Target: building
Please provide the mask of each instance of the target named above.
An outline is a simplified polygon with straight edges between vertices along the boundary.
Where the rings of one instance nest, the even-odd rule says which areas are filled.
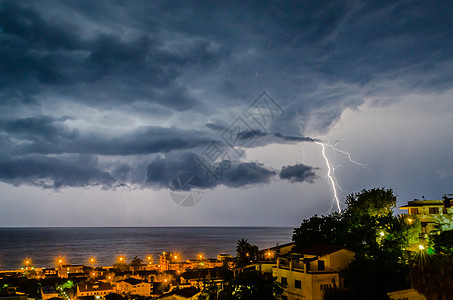
[[[404,290],[396,291],[388,293],[387,294],[391,300],[426,300],[425,296],[414,289],[408,289]]]
[[[90,283],[86,282],[84,283],[79,283],[77,286],[77,297],[93,296],[97,299],[104,299],[105,295],[115,292],[111,284],[109,283],[104,282],[100,282]]]
[[[221,267],[225,264],[221,261],[216,259],[199,259],[197,260],[187,260],[185,263],[185,268],[183,269],[208,269],[212,268]]]
[[[421,228],[421,234],[425,235],[434,230],[437,223],[439,223],[439,218],[445,215],[449,215],[453,214],[452,201],[451,194],[444,195],[444,200],[429,200],[421,199],[423,200],[415,199],[412,201],[408,201],[408,204],[398,208],[408,211],[408,220],[419,220]]]
[[[41,299],[43,300],[47,300],[53,298],[59,298],[60,296],[58,292],[57,292],[53,286],[42,286],[40,290],[41,290]]]
[[[116,285],[116,289],[117,293],[124,294],[136,295],[145,296],[149,296],[152,294],[153,288],[152,284],[144,281],[133,278],[129,278],[124,280],[119,281]]]
[[[58,268],[59,277],[63,278],[74,277],[81,277],[85,276],[84,267],[83,265],[62,265],[62,266]]]
[[[290,242],[292,243],[288,243],[269,248],[263,249],[259,251],[259,256],[261,260],[275,260],[277,256],[284,255],[285,255],[291,252],[295,245],[295,242]]]
[[[344,248],[335,246],[315,246],[304,249],[298,253],[291,253],[284,257],[278,257],[276,265],[272,270],[272,275],[277,278],[277,281],[286,287],[281,300],[297,300],[308,299],[319,300],[323,299],[324,293],[327,289],[335,287],[343,287],[342,279],[339,272],[347,267],[354,257],[354,253]]]
[[[229,254],[223,253],[221,253],[217,255],[217,260],[220,261],[229,261],[233,260],[233,256]]]

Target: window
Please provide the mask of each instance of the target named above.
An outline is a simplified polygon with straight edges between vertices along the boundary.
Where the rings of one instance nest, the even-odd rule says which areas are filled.
[[[332,288],[332,284],[321,284],[320,286],[320,290],[323,291],[328,290],[326,289]]]
[[[437,207],[430,207],[429,210],[429,214],[439,214],[439,208]]]
[[[418,214],[418,208],[410,208],[409,210],[409,214],[415,215]]]
[[[318,260],[318,270],[320,271],[325,270],[325,265],[323,260]]]
[[[299,280],[295,280],[295,288],[297,289],[301,289],[301,281]]]
[[[285,277],[281,277],[281,282],[283,285],[287,285],[287,278]]]
[[[287,296],[281,296],[281,299],[283,300],[287,300]]]

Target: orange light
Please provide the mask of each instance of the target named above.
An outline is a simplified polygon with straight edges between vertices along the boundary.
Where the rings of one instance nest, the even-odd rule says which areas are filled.
[[[167,279],[165,279],[164,282],[167,282]]]

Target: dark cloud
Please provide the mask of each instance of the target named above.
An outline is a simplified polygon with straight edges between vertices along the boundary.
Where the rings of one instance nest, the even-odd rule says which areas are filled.
[[[285,135],[281,133],[277,132],[278,133],[265,132],[258,130],[245,130],[237,133],[237,139],[243,143],[248,145],[247,141],[251,141],[250,146],[251,147],[263,146],[274,143],[286,144],[304,142],[314,142],[319,141],[314,138],[301,136]]]
[[[89,156],[75,156],[58,158],[54,157],[40,156],[29,156],[22,158],[16,158],[4,159],[0,161],[0,180],[16,185],[27,184],[31,184],[45,188],[78,187],[92,186],[111,187],[115,184],[116,180],[109,173],[99,169],[97,160],[93,157]]]
[[[315,173],[316,168],[302,164],[295,164],[297,165],[289,166],[284,166],[281,171],[279,175],[281,179],[287,180],[291,182],[291,183],[300,182],[304,182],[313,183],[314,181],[317,177]]]
[[[190,172],[199,167],[195,155],[187,152],[201,150],[213,141],[222,143],[219,134],[265,89],[286,112],[269,124],[269,133],[258,130],[242,131],[237,138],[242,141],[255,141],[250,147],[264,146],[273,143],[316,142],[317,138],[305,137],[305,131],[326,132],[346,109],[358,107],[367,98],[393,97],[413,91],[441,91],[451,87],[453,76],[450,68],[453,58],[452,2],[386,1],[375,0],[366,2],[324,1],[293,2],[253,1],[244,3],[218,2],[214,4],[202,1],[188,2],[146,1],[129,2],[31,1],[1,1],[0,9],[0,159],[4,172],[1,178],[4,182],[41,184],[40,178],[52,181],[47,186],[84,186],[98,181],[100,185],[112,186],[118,182],[140,183],[137,168],[123,162],[131,156],[155,154],[164,155],[147,164],[147,185],[165,187],[177,172]],[[257,163],[232,161],[230,169],[210,187],[219,184],[234,188],[266,182],[276,173]],[[99,111],[119,119],[115,113],[126,115],[137,122],[119,133],[112,129],[100,129]],[[314,168],[297,164],[281,169],[280,178],[296,182],[314,180]],[[79,156],[105,156],[120,162],[109,166],[100,166],[96,160],[78,166],[73,159],[62,157],[68,154]]]
[[[268,169],[256,162],[236,162],[224,161],[218,164],[212,165],[206,164],[201,157],[194,153],[190,152],[174,155],[168,155],[164,158],[158,158],[149,163],[147,167],[146,184],[150,186],[156,186],[162,188],[168,187],[173,178],[180,174],[187,173],[191,173],[197,176],[202,181],[204,188],[211,188],[219,185],[223,185],[234,188],[244,187],[257,184],[268,183],[272,177],[277,174],[274,170]]]
[[[167,152],[174,150],[181,150],[194,148],[208,145],[213,140],[202,132],[153,126],[140,128],[130,133],[108,137],[104,135],[91,133],[83,134],[79,133],[76,129],[72,129],[63,123],[69,118],[65,117],[56,119],[48,116],[40,116],[38,117],[0,121],[0,132],[3,132],[6,136],[13,137],[18,141],[15,146],[14,152],[21,155],[28,154],[54,154],[73,153],[107,155],[131,155]]]

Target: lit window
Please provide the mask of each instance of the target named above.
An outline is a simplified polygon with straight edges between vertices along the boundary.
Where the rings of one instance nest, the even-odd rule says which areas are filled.
[[[410,208],[409,210],[409,214],[415,215],[418,214],[418,208]]]

